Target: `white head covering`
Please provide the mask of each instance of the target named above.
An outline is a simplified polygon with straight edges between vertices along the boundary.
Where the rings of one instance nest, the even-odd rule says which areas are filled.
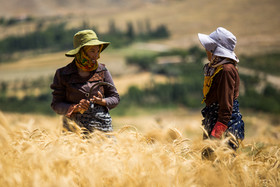
[[[207,51],[211,52],[212,54],[216,56],[225,57],[233,60],[237,62],[239,62],[239,60],[234,52],[234,49],[237,41],[235,36],[229,31],[224,28],[220,27],[219,26],[216,30],[209,35],[198,33],[198,36],[201,43]]]

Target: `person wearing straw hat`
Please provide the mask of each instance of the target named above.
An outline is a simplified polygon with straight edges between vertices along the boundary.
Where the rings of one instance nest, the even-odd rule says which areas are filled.
[[[74,49],[68,51],[65,55],[73,58],[72,62],[64,67],[57,69],[51,86],[53,98],[52,100],[51,107],[56,113],[64,116],[63,121],[63,126],[68,130],[73,130],[69,125],[69,121],[74,121],[81,127],[85,128],[91,132],[96,129],[105,132],[112,131],[111,118],[109,114],[109,110],[117,106],[120,101],[119,95],[115,87],[111,74],[104,64],[99,63],[100,53],[106,49],[110,43],[98,40],[98,38],[95,32],[91,30],[83,30],[76,33],[73,38],[73,43]],[[108,83],[97,86],[97,83],[104,83]]]
[[[219,27],[209,35],[199,33],[198,37],[202,45],[206,50],[207,57],[209,61],[204,67],[204,78],[203,93],[204,97],[202,103],[206,102],[206,106],[201,111],[204,118],[202,124],[206,132],[204,133],[203,138],[212,138],[221,139],[223,135],[231,137],[229,144],[235,151],[239,147],[239,143],[244,139],[244,123],[242,119],[242,116],[239,110],[239,103],[238,101],[240,80],[237,67],[239,60],[234,52],[235,46],[237,41],[235,36],[225,28]]]

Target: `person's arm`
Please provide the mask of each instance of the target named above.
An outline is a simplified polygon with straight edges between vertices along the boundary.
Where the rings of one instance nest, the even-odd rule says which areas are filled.
[[[55,74],[53,82],[50,87],[54,90],[53,91],[52,93],[53,97],[51,105],[52,109],[58,114],[68,116],[66,117],[70,117],[73,113],[78,113],[87,110],[90,104],[88,100],[84,99],[80,100],[80,102],[76,104],[71,103],[66,101],[66,88],[64,82],[63,84],[63,80],[60,75],[60,71],[58,69]]]
[[[120,101],[120,98],[116,88],[114,86],[114,88],[112,87],[104,86],[104,98],[106,102],[106,107],[107,105],[108,109],[112,109],[118,105]],[[104,81],[110,83],[115,86],[111,75],[108,69],[107,71],[105,71],[104,77]]]
[[[61,71],[57,70],[54,77],[53,82],[50,86],[51,89],[53,90],[52,95],[53,96],[51,106],[54,111],[58,114],[64,115],[66,114],[68,110],[71,105],[70,103],[65,102],[66,94],[66,89],[61,79],[60,72]]]
[[[217,75],[218,84],[216,92],[217,92],[218,102],[219,106],[217,123],[215,125],[211,133],[211,135],[217,138],[221,138],[222,135],[226,130],[228,128],[227,125],[231,117],[232,113],[234,94],[235,79],[236,79],[234,72],[230,69],[232,68],[224,67],[222,71]]]

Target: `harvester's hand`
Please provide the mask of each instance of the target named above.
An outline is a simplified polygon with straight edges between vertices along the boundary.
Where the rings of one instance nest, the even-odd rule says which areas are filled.
[[[98,96],[96,97],[97,96],[93,96],[93,98],[89,100],[95,104],[101,105],[102,106],[106,106],[106,101],[103,97],[103,96],[99,90],[98,92]]]
[[[211,133],[211,136],[216,138],[221,139],[221,138],[223,134],[226,130],[228,127],[222,123],[218,121],[217,121]]]
[[[82,114],[87,110],[88,110],[90,103],[88,100],[84,99],[83,99],[81,100],[80,100],[79,104],[75,105],[74,113],[75,112],[80,112]]]

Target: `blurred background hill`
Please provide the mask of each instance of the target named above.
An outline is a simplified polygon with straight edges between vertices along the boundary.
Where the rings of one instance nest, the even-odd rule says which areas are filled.
[[[109,20],[114,19],[117,25],[121,28],[125,28],[128,21],[131,21],[135,25],[144,20],[149,19],[152,25],[165,24],[172,34],[170,38],[165,43],[172,47],[177,46],[187,47],[193,44],[197,44],[196,34],[199,32],[205,33],[209,33],[219,26],[222,26],[232,31],[238,38],[237,52],[247,53],[252,52],[263,52],[277,48],[279,50],[279,37],[280,17],[279,13],[280,3],[278,0],[218,0],[211,1],[207,0],[134,0],[130,1],[122,0],[106,0],[102,1],[94,0],[85,0],[81,1],[67,0],[51,0],[47,1],[39,0],[27,0],[23,1],[17,0],[1,1],[0,16],[7,19],[12,18],[23,19],[29,17],[36,19],[45,19],[62,20],[66,21],[70,26],[81,25],[80,21],[86,21],[89,25],[93,25],[103,31],[107,29]],[[21,25],[15,28],[7,29],[9,28],[1,29],[1,35],[25,33],[33,29],[30,23],[28,27]]]
[[[112,73],[117,87],[123,98],[119,109],[114,110],[112,114],[121,115],[129,114],[127,107],[148,108],[154,107],[158,109],[184,107],[190,108],[198,111],[204,106],[200,104],[203,77],[201,69],[206,60],[204,51],[200,45],[197,37],[197,33],[209,34],[220,26],[224,27],[233,32],[237,38],[236,52],[241,60],[239,66],[242,81],[240,99],[244,110],[250,110],[276,114],[280,114],[280,102],[278,97],[280,88],[279,70],[280,44],[280,0],[274,0],[176,0],[106,0],[102,1],[92,0],[75,1],[71,0],[51,0],[47,1],[33,0],[12,0],[1,2],[0,11],[0,52],[1,110],[8,111],[53,114],[49,106],[51,96],[49,86],[56,69],[69,63],[71,59],[65,57],[64,53],[72,48],[72,37],[79,29],[93,29],[97,32],[100,39],[111,42],[111,46],[102,54],[101,61],[106,64]],[[143,95],[147,96],[143,102]]]

